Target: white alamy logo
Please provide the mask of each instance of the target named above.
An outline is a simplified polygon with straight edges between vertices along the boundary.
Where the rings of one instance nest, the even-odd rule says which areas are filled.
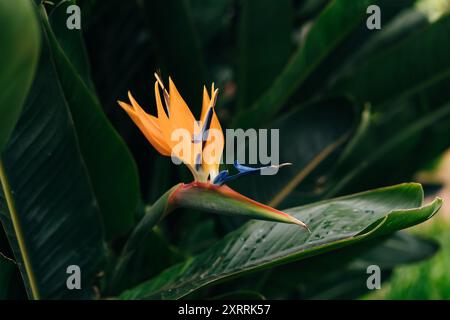
[[[381,10],[379,6],[375,5],[370,5],[367,9],[366,13],[371,15],[367,18],[366,25],[369,30],[380,30],[381,28]]]
[[[254,165],[259,164],[268,166],[265,170],[261,170],[260,175],[276,175],[280,163],[279,154],[279,129],[225,129],[225,143],[221,140],[222,131],[215,129],[209,129],[207,135],[208,144],[198,143],[193,143],[193,139],[191,134],[186,128],[178,128],[171,133],[171,141],[175,143],[172,149],[171,157],[174,164],[180,164],[187,159],[191,159],[189,165],[212,164],[217,163],[218,155],[222,155],[220,159],[220,164],[232,164],[237,163]],[[201,158],[193,156],[201,154]],[[194,132],[194,136],[201,134]],[[195,126],[195,128],[201,128],[201,126]]]
[[[379,266],[377,265],[369,265],[366,270],[367,274],[371,274],[370,275],[367,279],[366,284],[368,289],[371,290],[377,290],[381,289],[381,270]]]
[[[80,290],[81,288],[81,270],[79,266],[77,265],[71,265],[67,267],[66,272],[69,275],[66,281],[66,285],[69,290]]]
[[[70,30],[75,30],[73,29],[80,30],[81,28],[81,10],[79,6],[77,5],[71,5],[67,7],[66,12],[69,16],[66,21],[66,27]]]

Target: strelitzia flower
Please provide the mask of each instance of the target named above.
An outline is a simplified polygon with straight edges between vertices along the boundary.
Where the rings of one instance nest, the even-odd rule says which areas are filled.
[[[204,195],[213,192],[214,196],[220,195],[233,201],[239,201],[245,204],[249,216],[262,217],[267,220],[271,220],[297,224],[307,228],[304,223],[283,212],[250,199],[224,185],[228,181],[233,180],[241,176],[259,172],[263,170],[277,168],[288,164],[256,168],[244,166],[235,161],[234,166],[239,173],[230,176],[227,170],[219,171],[220,163],[224,146],[224,136],[215,108],[218,92],[212,83],[210,96],[205,86],[203,90],[203,96],[202,109],[199,122],[195,119],[188,106],[178,91],[173,81],[169,77],[169,90],[167,91],[159,75],[155,72],[155,80],[154,89],[156,102],[157,116],[150,115],[139,105],[130,92],[127,93],[131,104],[120,101],[117,102],[128,114],[154,148],[162,155],[169,156],[174,160],[178,160],[187,166],[193,175],[194,183],[183,185],[174,192],[171,198],[174,203],[178,202],[179,193],[192,195],[192,189],[201,188]],[[191,207],[196,207],[195,203],[188,202]],[[161,100],[161,91],[163,96]]]
[[[118,101],[119,105],[125,110],[155,149],[162,155],[177,158],[187,166],[193,175],[195,181],[204,182],[213,181],[219,173],[219,166],[224,144],[224,136],[214,108],[217,98],[218,90],[212,85],[210,98],[206,88],[204,88],[202,109],[200,120],[196,121],[188,106],[181,96],[172,80],[169,77],[169,93],[166,89],[158,74],[155,73],[156,80],[154,86],[157,111],[157,117],[146,113],[129,92],[128,93],[131,105],[124,102]],[[189,134],[188,138],[182,137],[181,145],[179,139],[182,134]],[[160,88],[163,93],[164,105],[161,99]]]

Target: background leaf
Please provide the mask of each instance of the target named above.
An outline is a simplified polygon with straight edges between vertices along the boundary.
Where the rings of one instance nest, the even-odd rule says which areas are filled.
[[[418,154],[414,162],[410,163],[406,163],[400,168],[390,160],[388,162],[389,157],[398,161],[406,161],[415,150],[422,150],[422,144],[426,146],[429,140],[424,134],[424,130],[430,128],[441,121],[448,123],[450,112],[450,105],[447,104],[423,117],[412,121],[399,130],[395,128],[393,133],[388,134],[389,139],[385,138],[386,142],[380,145],[377,149],[373,150],[371,146],[376,145],[378,141],[383,141],[383,135],[389,132],[384,129],[386,123],[377,123],[379,119],[369,119],[369,129],[351,145],[350,155],[343,156],[334,174],[330,177],[329,186],[325,191],[325,197],[330,197],[335,195],[362,189],[367,187],[379,185],[380,178],[377,173],[380,169],[390,173],[390,177],[382,179],[391,183],[402,180],[406,176],[412,175],[420,163],[424,165],[425,161]],[[436,150],[437,155],[445,149],[447,142],[440,143],[441,150]],[[371,154],[367,156],[367,147],[371,148]],[[374,130],[378,125],[381,126]]]
[[[36,67],[39,53],[39,29],[31,1],[25,0],[20,0],[14,1],[0,0],[0,41],[2,49],[0,51],[0,90],[0,152],[1,152],[11,134],[18,119],[28,91],[31,85]]]
[[[67,59],[72,65],[86,85],[88,85],[92,92],[95,92],[94,85],[91,76],[91,70],[88,53],[84,44],[84,40],[82,30],[74,29],[68,29],[66,25],[68,17],[67,8],[72,5],[77,4],[77,0],[60,0],[56,6],[47,8],[51,12],[48,18],[52,31]],[[82,26],[84,26],[85,13],[89,10],[83,6],[82,17]]]
[[[450,63],[448,59],[448,54],[450,50],[450,45],[447,40],[447,36],[450,30],[450,15],[432,24],[372,58],[356,71],[353,71],[349,81],[346,85],[347,90],[349,91],[362,102],[368,102],[375,104],[383,102],[390,98],[394,98],[417,91],[436,82],[444,77],[448,77],[450,73]]]
[[[308,33],[305,39],[294,54],[289,63],[273,83],[271,87],[265,92],[249,110],[241,114],[236,123],[237,124],[246,127],[252,127],[260,125],[268,120],[281,109],[291,96],[315,69],[346,37],[355,28],[362,22],[362,18],[366,15],[366,10],[370,1],[335,0],[330,3],[321,13],[315,21]],[[253,116],[256,112],[259,116],[257,117]]]
[[[47,20],[45,12],[41,10],[42,20],[52,53],[52,59],[55,64],[57,72],[56,80],[59,84],[72,116],[77,134],[81,152],[87,167],[97,200],[101,210],[105,227],[106,235],[108,239],[123,235],[134,225],[134,220],[140,199],[139,190],[139,181],[134,161],[125,144],[115,131],[103,113],[100,105],[90,84],[88,62],[83,59],[85,50],[80,35],[76,36],[71,34],[78,31],[68,30],[65,25],[66,8],[74,1],[64,1],[52,11],[52,28]],[[58,30],[58,40],[52,30]],[[66,49],[60,46],[60,38]],[[81,67],[80,73],[75,67]],[[81,55],[76,54],[81,51]]]

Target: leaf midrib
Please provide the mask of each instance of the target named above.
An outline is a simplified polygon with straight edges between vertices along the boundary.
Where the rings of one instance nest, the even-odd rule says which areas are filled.
[[[16,237],[17,243],[19,247],[28,281],[31,291],[31,298],[35,300],[39,300],[40,298],[38,287],[30,259],[23,234],[22,229],[18,215],[15,205],[8,178],[5,171],[2,159],[0,157],[0,181],[6,201],[11,221]]]

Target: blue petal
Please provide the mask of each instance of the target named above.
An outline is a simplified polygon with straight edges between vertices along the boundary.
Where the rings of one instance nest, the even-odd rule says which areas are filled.
[[[215,178],[213,182],[213,184],[221,185],[223,184],[225,179],[229,176],[228,170],[222,170]]]
[[[234,166],[239,172],[240,173],[246,173],[257,172],[261,170],[262,168],[266,168],[267,167],[263,167],[255,168],[246,166],[239,164],[239,163],[236,159],[234,162]]]
[[[208,137],[208,132],[210,128],[212,120],[213,112],[213,108],[211,107],[208,111],[206,117],[204,125],[202,129],[202,133],[203,133],[202,137],[203,141],[206,141]]]
[[[263,170],[271,168],[273,168],[280,167],[288,164],[282,164],[278,166],[269,166],[257,167],[255,168],[242,165],[237,161],[234,162],[234,166],[238,171],[239,172],[233,175],[229,175],[228,170],[224,170],[220,172],[216,178],[214,179],[213,183],[217,185],[221,185],[225,183],[238,178],[242,176],[250,174],[259,173]]]

